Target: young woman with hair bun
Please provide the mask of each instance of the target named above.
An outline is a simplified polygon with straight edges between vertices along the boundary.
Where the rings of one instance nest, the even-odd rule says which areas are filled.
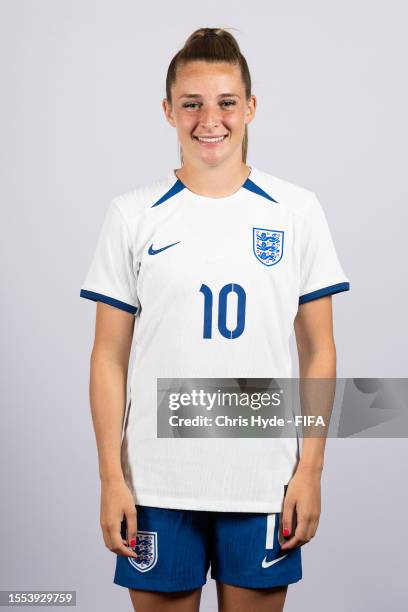
[[[79,294],[97,303],[95,340],[91,360],[90,400],[98,450],[101,485],[101,524],[105,545],[116,554],[115,584],[128,588],[134,609],[140,612],[174,611],[197,612],[209,568],[216,583],[220,611],[277,612],[283,609],[288,586],[302,579],[301,547],[315,535],[320,515],[320,485],[325,440],[304,438],[300,454],[297,438],[226,436],[162,437],[157,434],[161,409],[157,400],[158,379],[227,379],[241,388],[255,379],[289,378],[293,375],[288,339],[295,330],[301,378],[336,378],[336,356],[333,335],[331,295],[348,290],[350,284],[340,265],[322,207],[314,192],[247,164],[248,126],[254,119],[258,100],[252,92],[249,68],[234,36],[223,28],[201,28],[191,34],[168,66],[163,112],[167,121],[175,129],[180,147],[180,167],[114,198],[109,206],[89,271]],[[132,340],[135,345],[135,359],[131,375],[130,400],[126,413],[126,384]]]

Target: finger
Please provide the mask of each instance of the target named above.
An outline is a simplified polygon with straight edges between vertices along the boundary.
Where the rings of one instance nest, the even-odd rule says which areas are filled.
[[[308,529],[307,534],[308,541],[314,537],[316,533],[318,524],[318,520],[313,520],[310,525]]]
[[[130,557],[137,558],[138,556],[133,550],[123,543],[123,539],[121,537],[119,529],[113,528],[109,530],[109,539],[112,545],[109,547],[110,551],[119,555]]]
[[[285,499],[281,516],[281,526],[280,526],[282,534],[284,538],[290,537],[292,531],[294,511],[295,509],[295,503],[290,501],[287,497]]]
[[[130,548],[126,545],[121,543],[117,543],[110,549],[111,551],[112,552],[118,555],[128,557],[132,557],[138,560],[138,556],[136,552],[135,552]]]
[[[136,545],[137,527],[137,516],[136,507],[134,507],[130,510],[125,512],[126,521],[127,527],[127,538],[128,546],[132,548]]]
[[[302,539],[304,539],[306,543],[313,537],[316,531],[317,527],[318,519],[315,514],[307,513],[303,513],[305,514],[301,514],[299,523],[300,527],[300,531],[295,531],[296,536],[301,534]]]
[[[101,528],[104,542],[106,547],[109,549],[110,549],[112,544],[111,542],[109,529],[107,525],[100,523]]]
[[[289,550],[301,545],[305,544],[308,540],[307,539],[307,525],[303,522],[299,522],[294,533],[290,539],[282,544],[281,547],[282,550]]]
[[[293,536],[289,541],[282,544],[281,546],[281,550],[290,550],[303,545],[308,541],[304,539],[297,536]]]

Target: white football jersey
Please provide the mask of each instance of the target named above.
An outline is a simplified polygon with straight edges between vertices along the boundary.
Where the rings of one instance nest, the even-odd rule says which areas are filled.
[[[127,415],[121,453],[123,472],[136,504],[177,509],[280,513],[286,485],[296,470],[299,459],[298,438],[161,438],[157,436],[157,378],[288,378],[293,377],[289,341],[299,304],[324,296],[348,290],[350,285],[338,259],[324,212],[314,192],[275,177],[252,166],[250,175],[238,191],[226,197],[214,198],[195,194],[180,181],[172,170],[164,177],[113,199],[108,208],[89,270],[80,292],[81,297],[106,303],[135,315],[135,357],[130,383],[130,409]]]

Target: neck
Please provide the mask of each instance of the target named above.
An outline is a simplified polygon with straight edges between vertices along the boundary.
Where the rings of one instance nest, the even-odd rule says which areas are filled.
[[[175,171],[176,175],[190,190],[199,195],[210,197],[225,197],[237,191],[242,186],[249,175],[251,168],[242,161],[238,163],[228,164],[228,162],[217,166],[212,166],[204,165],[198,166],[188,162],[183,163],[183,166]]]

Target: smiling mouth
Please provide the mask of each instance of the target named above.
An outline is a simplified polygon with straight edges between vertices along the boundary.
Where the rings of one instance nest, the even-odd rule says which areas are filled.
[[[228,133],[224,135],[211,137],[205,137],[193,136],[193,138],[202,143],[215,143],[222,142],[228,137]]]

